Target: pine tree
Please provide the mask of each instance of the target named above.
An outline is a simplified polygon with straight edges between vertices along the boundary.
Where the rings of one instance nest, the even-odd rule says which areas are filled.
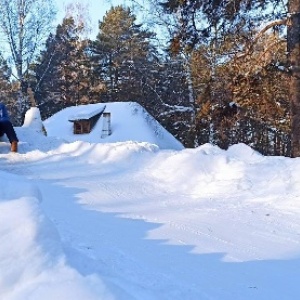
[[[110,9],[104,17],[102,22],[99,23],[99,32],[92,48],[94,55],[95,68],[98,75],[105,83],[106,87],[106,101],[127,101],[141,98],[141,93],[145,88],[145,84],[150,73],[151,73],[152,65],[155,61],[155,48],[151,45],[150,40],[154,35],[149,31],[142,29],[141,25],[136,24],[136,17],[131,13],[130,9],[122,6],[117,6]]]
[[[11,81],[11,70],[6,60],[0,52],[0,101],[4,103],[7,107],[10,113],[11,120],[13,124],[19,124],[19,121],[20,122],[15,103],[15,97],[17,96],[13,89],[13,85]]]
[[[89,40],[80,40],[80,32],[81,28],[77,28],[73,18],[69,17],[64,19],[61,25],[58,25],[55,35],[50,35],[46,44],[46,49],[42,54],[36,67],[37,80],[36,89],[36,96],[41,107],[43,117],[48,116],[61,109],[72,105],[76,105],[97,102],[99,99],[94,91],[93,82],[91,60],[89,53]]]
[[[10,79],[11,75],[11,70],[8,65],[2,54],[0,52],[0,89],[1,95],[4,95],[9,92],[11,89]],[[2,97],[4,98],[6,96]]]
[[[187,78],[184,71],[182,58],[166,55],[158,54],[158,52],[151,42],[155,36],[150,30],[144,30],[142,25],[136,23],[136,18],[129,9],[122,6],[117,6],[110,10],[99,24],[99,33],[92,49],[94,54],[95,64],[95,69],[106,85],[106,92],[101,94],[103,101],[136,101],[140,103],[172,133],[186,145],[190,145],[190,139],[186,133],[189,129],[186,120],[190,114],[190,109]]]

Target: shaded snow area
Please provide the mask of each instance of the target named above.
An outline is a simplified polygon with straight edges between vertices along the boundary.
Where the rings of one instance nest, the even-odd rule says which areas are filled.
[[[225,151],[208,144],[192,149],[186,149],[141,108],[133,103],[107,103],[106,111],[111,111],[112,135],[104,139],[100,138],[101,117],[91,134],[72,136],[72,123],[68,122],[69,115],[80,114],[80,107],[63,110],[44,122],[48,136],[42,135],[35,109],[31,110],[23,127],[16,128],[19,139],[19,153],[9,153],[9,144],[5,139],[0,142],[0,299],[9,300],[92,300],[96,299],[139,300],[293,300],[299,299],[300,250],[300,158],[265,157],[243,144],[234,145]]]

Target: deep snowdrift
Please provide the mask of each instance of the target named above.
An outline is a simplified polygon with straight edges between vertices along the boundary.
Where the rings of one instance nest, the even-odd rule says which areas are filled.
[[[81,136],[77,135],[74,142],[65,142],[71,133],[65,134],[66,116],[61,112],[44,125],[51,136],[43,136],[39,126],[27,126],[16,128],[20,141],[20,153],[10,153],[7,141],[0,142],[1,173],[0,177],[0,300],[55,299],[61,300],[108,299],[197,300],[201,299],[228,300],[293,300],[298,298],[300,291],[298,280],[300,273],[300,201],[300,158],[265,157],[243,144],[234,145],[225,151],[208,144],[192,149],[178,149],[178,143],[166,133],[164,141],[153,142],[158,136],[150,130],[139,133],[142,141],[132,140],[124,141],[128,130],[126,126],[115,127],[109,143],[95,142],[94,138],[87,141],[79,141]],[[124,114],[128,124],[137,116]]]
[[[68,141],[77,141],[77,140],[95,143],[106,143],[130,141],[152,143],[157,145],[162,149],[168,148],[180,150],[183,149],[182,144],[177,140],[165,129],[141,106],[135,102],[114,102],[110,103],[104,103],[84,105],[75,106],[67,108],[59,112],[45,121],[44,124],[47,130],[48,136],[60,137]],[[112,135],[102,139],[101,135],[103,124],[103,117],[100,118],[90,134],[73,135],[73,123],[68,120],[73,118],[76,115],[82,114],[83,111],[86,116],[91,110],[96,110],[103,107],[104,104],[106,107],[105,112],[111,112],[111,123]]]

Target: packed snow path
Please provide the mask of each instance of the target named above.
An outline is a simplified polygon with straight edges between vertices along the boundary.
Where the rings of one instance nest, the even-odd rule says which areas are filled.
[[[178,151],[158,149],[154,144],[128,142],[101,145],[82,142],[66,144],[48,138],[41,141],[37,147],[28,142],[20,143],[20,154],[8,153],[6,144],[2,143],[0,149],[1,170],[8,176],[17,176],[32,184],[41,202],[42,211],[58,231],[67,264],[84,277],[94,275],[100,278],[109,295],[99,294],[99,299],[135,299],[238,300],[256,299],[289,300],[297,299],[300,294],[298,280],[300,273],[300,200],[300,160],[294,159],[263,157],[244,145],[236,145],[227,151],[208,145],[197,148]]]

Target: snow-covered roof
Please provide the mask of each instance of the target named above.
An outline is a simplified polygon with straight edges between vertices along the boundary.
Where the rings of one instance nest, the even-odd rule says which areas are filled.
[[[91,105],[80,105],[77,110],[78,111],[76,115],[72,115],[69,117],[69,121],[72,122],[78,120],[82,120],[89,119],[94,116],[98,114],[103,112],[105,109],[106,105],[97,106]]]
[[[146,142],[157,145],[160,149],[171,149],[180,150],[185,147],[137,102],[113,102],[111,103],[103,103],[83,105],[69,107],[62,110],[43,122],[49,136],[59,137],[70,142],[77,141],[83,141],[93,143],[111,143],[128,141],[141,142]],[[91,132],[87,134],[78,134],[74,135],[73,130],[73,124],[69,121],[79,117],[83,118],[88,116],[93,112],[102,110],[105,106],[105,111],[111,113],[111,135],[103,139],[101,135],[103,127],[103,117],[102,115]]]

